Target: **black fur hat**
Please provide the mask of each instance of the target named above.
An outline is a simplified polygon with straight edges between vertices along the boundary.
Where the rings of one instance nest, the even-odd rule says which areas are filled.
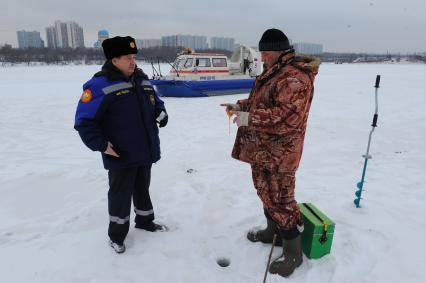
[[[283,51],[287,50],[292,49],[292,47],[289,43],[289,41],[287,37],[281,30],[275,29],[267,29],[263,34],[259,42],[259,51]]]
[[[116,36],[116,37],[105,39],[102,43],[103,50],[106,58],[110,60],[110,59],[124,55],[133,54],[137,54],[138,52],[135,41],[135,39],[129,36],[124,37]]]

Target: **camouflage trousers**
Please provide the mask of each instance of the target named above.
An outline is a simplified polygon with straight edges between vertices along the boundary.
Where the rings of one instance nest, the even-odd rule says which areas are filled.
[[[271,172],[261,167],[253,166],[252,164],[252,176],[255,188],[259,197],[268,213],[281,229],[286,230],[290,230],[296,228],[297,225],[303,225],[303,221],[298,207],[294,197],[295,185],[295,172],[287,172],[283,173],[275,172]]]

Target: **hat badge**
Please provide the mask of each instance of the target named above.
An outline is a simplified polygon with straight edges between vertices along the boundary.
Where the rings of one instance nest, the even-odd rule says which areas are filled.
[[[130,42],[130,46],[131,48],[135,48],[136,46],[134,42],[132,42],[134,41]]]

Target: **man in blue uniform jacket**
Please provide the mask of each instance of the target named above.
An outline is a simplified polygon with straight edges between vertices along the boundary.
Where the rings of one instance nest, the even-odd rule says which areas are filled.
[[[166,230],[165,226],[154,223],[154,212],[149,193],[151,166],[160,159],[159,127],[165,127],[168,121],[168,117],[163,101],[157,96],[146,75],[136,65],[136,55],[138,51],[134,39],[130,36],[125,37],[116,37],[104,40],[102,47],[107,60],[100,71],[91,79],[83,85],[83,93],[77,107],[74,127],[78,132],[85,145],[92,150],[101,152],[104,166],[108,170],[109,184],[108,198],[109,222],[108,233],[111,247],[119,254],[125,251],[124,240],[129,230],[130,220],[131,200],[133,195],[136,228],[142,229],[153,232]]]

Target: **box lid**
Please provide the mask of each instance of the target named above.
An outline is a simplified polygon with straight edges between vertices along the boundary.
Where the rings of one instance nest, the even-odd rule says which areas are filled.
[[[301,212],[308,220],[310,222],[315,226],[314,233],[321,233],[325,230],[327,234],[329,233],[333,233],[335,224],[332,220],[323,213],[311,203],[302,203],[298,205],[301,211]]]

